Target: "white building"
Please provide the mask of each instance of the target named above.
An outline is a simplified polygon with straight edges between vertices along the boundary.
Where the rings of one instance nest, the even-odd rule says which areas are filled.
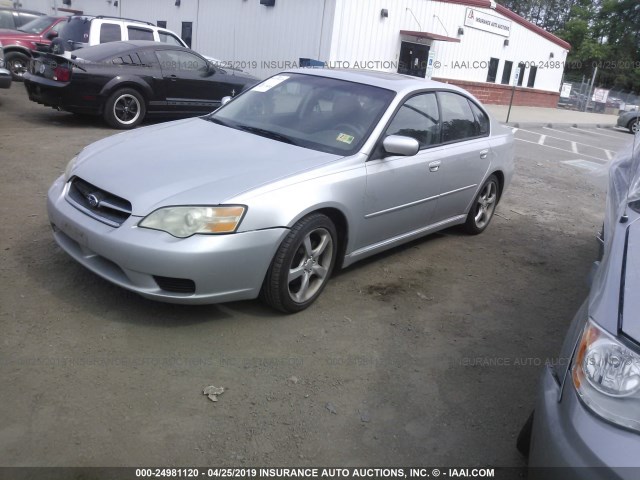
[[[182,36],[196,50],[261,77],[265,77],[300,64],[302,58],[319,61],[331,68],[364,68],[402,72],[457,84],[470,91],[486,103],[508,103],[513,82],[518,84],[515,104],[555,106],[558,99],[569,44],[489,0],[20,0],[21,6],[51,14],[54,8],[79,11],[89,15],[108,15],[139,19],[155,23],[166,22],[166,27]]]

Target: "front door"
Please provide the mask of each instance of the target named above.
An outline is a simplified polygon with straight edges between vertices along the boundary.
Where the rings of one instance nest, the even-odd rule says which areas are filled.
[[[409,75],[425,79],[430,46],[402,41],[399,59],[398,73]]]
[[[442,179],[437,167],[443,154],[442,147],[436,146],[440,139],[440,129],[439,112],[435,93],[423,93],[410,98],[399,109],[383,136],[398,135],[416,138],[420,146],[420,150],[415,156],[385,156],[381,150],[366,164],[367,178],[365,202],[365,215],[361,230],[357,236],[357,248],[363,248],[399,236],[420,230],[430,224],[436,207]]]
[[[168,110],[174,113],[191,112],[210,112],[220,105],[220,99],[225,96],[224,92],[220,91],[217,82],[212,81],[213,70],[206,60],[185,50],[169,50],[163,49],[155,51],[161,68]]]

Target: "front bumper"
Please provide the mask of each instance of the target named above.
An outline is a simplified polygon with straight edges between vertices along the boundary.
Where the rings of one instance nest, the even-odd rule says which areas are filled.
[[[0,68],[0,88],[7,89],[5,88],[10,88],[12,81],[11,73],[8,70],[4,68]]]
[[[558,402],[559,386],[548,367],[544,372],[535,409],[533,430],[529,460],[529,479],[595,480],[634,479],[640,478],[640,466],[637,455],[640,450],[640,435],[617,427],[595,416],[580,401],[570,379],[566,383],[561,402]]]
[[[48,194],[48,215],[54,230],[54,237],[59,246],[85,267],[107,280],[150,299],[172,303],[195,304],[206,304],[257,298],[269,265],[278,247],[289,231],[285,228],[277,228],[226,235],[197,235],[184,239],[179,239],[163,232],[137,227],[141,217],[130,216],[118,229],[111,227],[92,218],[78,210],[67,201],[64,195],[64,182],[61,176],[51,187]],[[183,293],[163,290],[155,277],[166,277],[192,280],[195,284],[195,293]]]

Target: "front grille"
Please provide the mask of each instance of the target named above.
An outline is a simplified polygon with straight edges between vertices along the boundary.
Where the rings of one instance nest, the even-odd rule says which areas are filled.
[[[174,278],[170,277],[154,276],[154,278],[159,287],[163,290],[176,293],[180,293],[191,294],[195,293],[195,281],[188,279]]]
[[[122,198],[105,191],[85,181],[78,177],[74,177],[69,184],[66,197],[69,202],[81,211],[102,222],[114,227],[118,227],[131,215],[132,207],[130,202]]]

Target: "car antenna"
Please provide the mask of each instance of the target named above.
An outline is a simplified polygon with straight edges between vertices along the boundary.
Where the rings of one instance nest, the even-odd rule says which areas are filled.
[[[638,139],[639,135],[637,130],[634,135],[632,146],[632,155],[630,172],[635,173],[640,166],[640,162],[637,161],[640,160],[640,154],[636,153]],[[620,219],[620,223],[626,223],[628,220],[627,210],[630,193],[632,184],[631,183],[631,179],[630,177],[629,182],[627,189],[625,201],[625,211]],[[640,118],[640,108],[636,108],[636,125]]]

